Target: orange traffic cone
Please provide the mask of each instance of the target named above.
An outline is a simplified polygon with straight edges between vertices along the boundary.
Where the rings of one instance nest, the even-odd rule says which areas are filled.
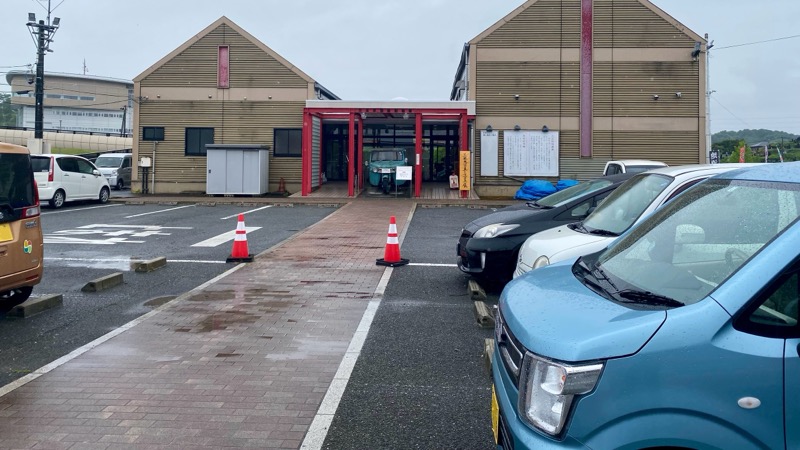
[[[249,254],[243,214],[238,214],[238,220],[231,256],[225,262],[252,262],[254,258],[252,254]]]
[[[404,259],[400,257],[400,250],[397,229],[395,216],[391,216],[387,239],[387,243],[385,247],[384,258],[376,260],[376,264],[386,266],[393,267],[405,265],[409,263],[409,259]]]

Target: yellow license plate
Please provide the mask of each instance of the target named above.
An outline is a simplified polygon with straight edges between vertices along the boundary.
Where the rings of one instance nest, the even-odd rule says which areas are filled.
[[[0,224],[0,242],[10,241],[13,240],[13,235],[9,224],[5,223],[6,224]]]
[[[492,402],[491,409],[492,425],[492,429],[494,437],[495,444],[499,443],[498,442],[499,426],[499,408],[495,392],[495,388],[492,384]]]

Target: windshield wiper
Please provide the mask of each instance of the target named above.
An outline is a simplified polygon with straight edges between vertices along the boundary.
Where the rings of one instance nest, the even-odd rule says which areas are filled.
[[[619,292],[619,289],[617,287],[600,267],[598,263],[595,263],[592,273],[598,280],[602,280],[607,282],[615,291]]]
[[[685,306],[685,303],[679,301],[667,296],[656,294],[652,292],[633,289],[625,289],[614,293],[617,295],[625,299],[637,302],[652,305],[658,305],[674,307],[678,307]]]
[[[589,234],[603,236],[615,236],[613,237],[619,236],[619,233],[613,232],[608,230],[600,229],[596,229],[584,227],[581,227]]]
[[[575,231],[586,234],[590,232],[584,227],[582,222],[577,222],[575,223],[571,223],[567,225],[567,227]]]

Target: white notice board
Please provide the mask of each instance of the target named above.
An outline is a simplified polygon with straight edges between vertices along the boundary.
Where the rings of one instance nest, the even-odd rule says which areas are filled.
[[[398,166],[396,172],[396,176],[397,180],[412,180],[412,166]]]
[[[544,132],[523,130],[519,131],[509,130],[504,130],[504,146],[503,150],[504,160],[504,176],[523,176],[527,177],[540,176],[559,176],[559,131],[550,131]]]
[[[481,137],[480,176],[498,176],[498,131],[489,131],[481,130]]]

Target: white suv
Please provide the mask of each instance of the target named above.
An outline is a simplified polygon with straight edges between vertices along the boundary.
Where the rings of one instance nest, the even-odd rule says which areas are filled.
[[[625,182],[611,194],[583,221],[553,228],[534,234],[525,241],[520,249],[517,265],[513,277],[515,278],[529,271],[556,263],[603,250],[618,237],[659,207],[689,187],[711,176],[728,171],[758,164],[714,164],[677,166],[654,169],[636,175]]]
[[[76,155],[50,154],[42,155],[31,155],[32,165],[41,201],[48,201],[51,208],[60,208],[66,201],[87,200],[96,200],[103,204],[109,200],[110,190],[108,182],[93,163],[87,159]]]

